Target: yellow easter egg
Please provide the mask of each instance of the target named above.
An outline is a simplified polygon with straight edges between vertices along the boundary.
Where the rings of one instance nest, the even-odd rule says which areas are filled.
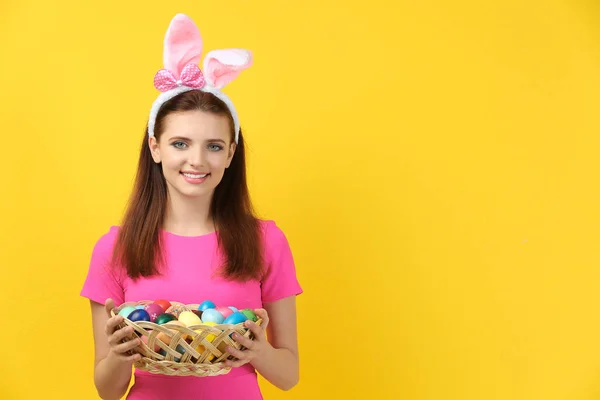
[[[217,337],[213,334],[208,334],[206,337],[206,339],[210,342],[211,342]],[[216,326],[217,324],[213,322],[205,322],[201,324],[207,326]],[[198,330],[196,331],[201,331],[202,329]]]
[[[212,343],[213,341],[216,337],[214,334],[209,334],[205,337],[207,341]],[[207,349],[201,344],[197,347],[197,351],[201,354]],[[204,322],[206,323],[202,323],[202,325],[213,326],[217,325],[216,323],[212,322]],[[212,353],[207,358],[208,361],[212,361],[215,357]],[[204,330],[201,328],[197,329],[194,331],[200,333]]]
[[[187,326],[201,325],[202,323],[200,317],[191,311],[184,311],[179,315],[178,320]]]
[[[203,345],[199,345],[197,348],[198,353],[202,355],[206,350],[206,349]],[[215,357],[213,354],[209,354],[207,358],[205,359],[208,361],[212,361]]]

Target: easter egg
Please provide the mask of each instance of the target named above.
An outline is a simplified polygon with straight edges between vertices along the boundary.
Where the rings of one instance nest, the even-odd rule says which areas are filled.
[[[199,359],[200,358],[201,358],[203,354],[206,350],[206,349],[203,345],[199,345],[196,349],[196,350],[200,355]],[[207,358],[207,360],[210,360],[211,355],[210,354]]]
[[[161,355],[165,357],[164,361],[165,360],[167,360],[167,352],[163,349],[161,349],[157,352]]]
[[[197,351],[201,356],[206,350],[206,348],[204,346],[200,345],[197,349]],[[211,353],[206,357],[205,361],[211,362],[214,358],[215,360],[215,355]]]
[[[175,325],[182,326],[180,327],[185,327],[185,324],[182,322],[177,320],[173,320],[166,323],[165,326],[167,327]],[[174,331],[176,330],[172,329],[170,329]]]
[[[198,310],[192,310],[193,313],[197,315],[197,316],[201,318],[203,313],[202,311]]]
[[[227,307],[221,306],[216,308],[216,310],[225,318],[226,318],[234,312],[230,307]]]
[[[255,313],[250,309],[244,309],[240,312],[243,313],[248,319],[254,321],[255,323],[258,319]]]
[[[239,312],[235,312],[228,317],[223,321],[223,324],[238,324],[243,322],[247,320],[248,318],[247,316],[242,313],[243,312],[237,311]]]
[[[161,332],[160,331],[156,337],[155,343],[159,341],[159,340],[166,345],[170,345],[171,341],[171,336],[168,335],[168,334]],[[156,344],[156,347],[158,347],[158,344]]]
[[[184,347],[180,345],[177,345],[176,347],[176,351],[181,354],[185,354],[186,351]],[[176,358],[175,356],[174,361],[176,362],[180,362],[181,360],[181,358]]]
[[[166,312],[174,315],[178,318],[180,314],[184,311],[189,311],[188,308],[183,305],[173,305],[167,309]]]
[[[146,310],[140,309],[135,309],[130,315],[129,313],[128,319],[132,321],[146,321],[150,322],[150,316]]]
[[[154,322],[159,325],[165,324],[166,323],[177,319],[175,316],[175,315],[167,313],[163,313],[159,315],[158,315],[155,321]]]
[[[158,316],[164,313],[164,312],[163,308],[159,305],[155,303],[151,303],[151,304],[146,305],[144,309],[147,311],[150,316],[150,320],[151,322],[155,322]]]
[[[206,323],[207,322],[211,322],[217,324],[219,324],[223,322],[224,318],[222,314],[218,311],[215,309],[210,308],[212,309],[207,309],[203,311],[202,318],[202,322]]]
[[[143,309],[146,307],[143,305],[139,305],[134,308],[138,309]]]
[[[183,355],[185,352],[185,348],[182,347],[184,346],[179,345],[176,347],[176,351],[181,354]],[[164,349],[160,349],[158,353],[162,355],[166,358],[167,357],[167,353]],[[175,357],[175,355],[173,360],[176,362],[180,362],[181,359],[177,357]]]
[[[149,342],[149,337],[145,335],[140,335],[140,339],[142,340],[143,344],[142,346],[142,344],[135,349],[138,349],[142,354],[146,354],[146,353],[150,347]],[[155,342],[153,350],[156,352],[158,352],[160,348],[156,345],[156,342]],[[145,345],[148,349],[145,349],[144,346]]]
[[[144,345],[148,346],[147,345],[147,339],[145,339],[144,335],[139,335],[140,344],[133,349],[129,351],[132,354],[137,352],[139,353],[143,353],[144,351]]]
[[[140,335],[140,338],[143,343],[136,347],[135,350],[137,351],[143,355],[147,356],[149,355],[150,347],[148,341],[149,343],[149,337],[145,335]],[[156,353],[159,349],[158,345],[154,345],[154,349],[153,349]]]
[[[231,306],[229,307],[227,308],[229,308],[234,312],[240,311],[235,307]]]
[[[208,334],[205,338],[210,342],[211,342],[217,337],[213,334]],[[203,323],[203,325],[208,326],[216,326],[217,324],[213,322],[205,322],[207,323]],[[197,332],[200,332],[204,330],[202,328],[194,330]]]
[[[212,309],[216,308],[216,306],[213,302],[209,300],[205,300],[199,305],[198,310],[203,311],[203,312],[208,309]]]
[[[178,320],[183,323],[187,326],[199,325],[202,323],[201,319],[197,315],[190,311],[183,311],[179,316]]]
[[[209,334],[204,337],[207,341],[212,343],[213,341],[216,337],[214,334]],[[206,350],[205,346],[201,344],[197,347],[197,351],[201,354]],[[217,324],[212,322],[206,322],[208,323],[204,323],[204,325],[209,326],[214,326]],[[215,357],[212,353],[207,358],[208,361],[212,361]],[[200,333],[204,330],[202,329],[196,329],[195,331],[199,333]]]
[[[171,307],[171,303],[169,301],[162,299],[160,299],[155,301],[152,303],[160,306],[163,310],[163,312],[165,312]]]
[[[126,318],[134,311],[136,310],[136,308],[132,306],[129,306],[125,307],[119,311],[118,315],[122,316]]]
[[[178,331],[174,329],[169,329],[171,333],[169,334],[163,332],[159,332],[156,339],[160,339],[164,344],[169,345],[170,345],[172,336],[174,336]],[[163,326],[168,328],[170,326],[177,325],[181,326],[185,326],[183,323],[177,320],[166,322]],[[188,335],[183,335],[184,339]]]

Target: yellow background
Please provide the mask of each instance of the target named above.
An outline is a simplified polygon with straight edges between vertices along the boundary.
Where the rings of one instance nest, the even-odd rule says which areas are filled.
[[[94,242],[113,224],[118,224],[132,181],[147,113],[156,93],[151,78],[162,65],[162,40],[171,17],[178,12],[188,13],[198,23],[205,38],[205,48],[242,47],[254,50],[256,63],[227,89],[240,111],[250,148],[249,163],[252,194],[261,216],[275,219],[290,238],[305,293],[298,299],[302,382],[290,392],[280,392],[261,379],[266,399],[575,400],[600,399],[600,184],[600,7],[592,1],[498,1],[436,0],[343,2],[325,1],[61,1],[4,0],[0,5],[1,231],[0,399],[96,399],[92,376],[92,338],[88,300],[78,297]]]

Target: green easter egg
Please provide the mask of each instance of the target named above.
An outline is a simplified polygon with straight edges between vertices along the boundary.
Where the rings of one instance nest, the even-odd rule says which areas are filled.
[[[168,313],[164,313],[159,315],[158,315],[155,321],[156,324],[161,325],[166,323],[170,321],[177,320],[177,318],[175,315]]]
[[[256,322],[258,319],[255,313],[250,309],[244,309],[240,311],[250,320]]]

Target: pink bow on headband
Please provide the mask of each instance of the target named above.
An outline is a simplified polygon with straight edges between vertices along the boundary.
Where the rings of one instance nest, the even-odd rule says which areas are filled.
[[[201,58],[203,43],[199,30],[192,20],[186,14],[177,14],[172,20],[165,37],[163,59],[165,68],[158,71],[154,78],[154,85],[160,92],[165,92],[181,86],[196,88],[201,88],[208,84],[217,89],[221,89],[237,77],[239,73],[252,65],[252,52],[242,49],[224,49],[210,51],[205,57],[202,71],[198,65]]]
[[[178,87],[179,86],[185,86],[193,88],[202,88],[206,84],[203,73],[197,65],[189,62],[183,69],[180,75],[179,81],[172,72],[166,69],[162,69],[157,72],[154,78],[154,85],[161,93]]]

